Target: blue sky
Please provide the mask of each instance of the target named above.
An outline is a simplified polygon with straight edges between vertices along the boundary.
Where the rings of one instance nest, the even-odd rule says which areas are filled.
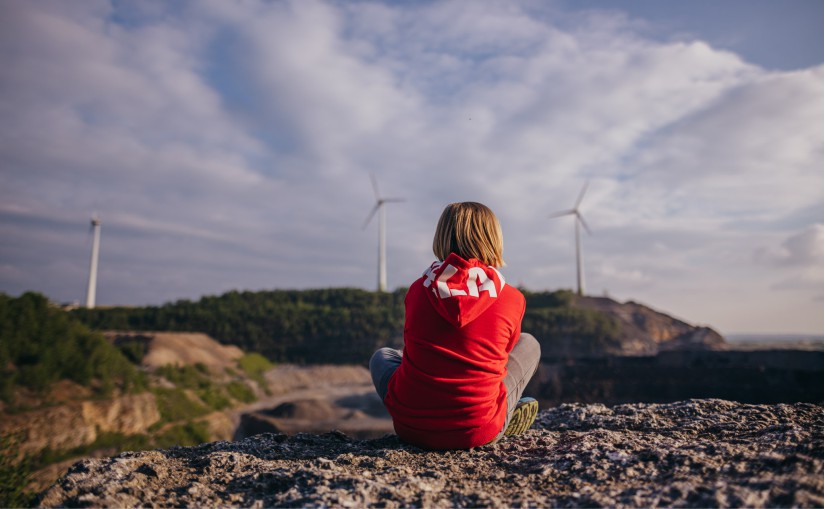
[[[0,237],[0,291],[13,295],[35,289],[58,301],[83,301],[91,242],[87,223],[94,212],[103,220],[97,304],[155,304],[238,289],[305,288],[333,286],[376,287],[377,225],[360,228],[374,202],[368,173],[375,173],[384,194],[407,199],[388,208],[389,287],[407,286],[431,263],[431,236],[442,208],[451,201],[478,200],[496,210],[504,230],[507,281],[534,290],[574,288],[575,272],[572,220],[547,216],[572,205],[585,180],[591,183],[580,208],[594,234],[583,239],[587,293],[643,303],[721,332],[823,333],[823,12],[821,2],[809,1],[430,1],[425,2],[205,1],[193,2],[0,2]]]

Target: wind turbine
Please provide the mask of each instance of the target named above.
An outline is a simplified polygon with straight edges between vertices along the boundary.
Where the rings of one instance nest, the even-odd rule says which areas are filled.
[[[403,198],[382,198],[380,194],[377,182],[374,175],[371,172],[370,176],[373,189],[376,200],[376,203],[364,223],[362,229],[365,229],[377,211],[379,215],[379,223],[378,272],[378,292],[386,292],[386,257],[385,234],[385,215],[384,206],[386,203],[403,202]]]
[[[93,233],[93,241],[90,265],[89,277],[87,290],[86,307],[90,309],[95,308],[96,290],[96,284],[98,265],[100,238],[100,228],[101,222],[95,213],[91,220],[91,229]]]
[[[589,182],[586,181],[572,209],[567,210],[554,213],[548,217],[555,218],[571,215],[575,216],[575,232],[576,254],[577,280],[577,293],[580,297],[584,292],[584,279],[582,253],[580,235],[580,225],[584,228],[587,233],[592,234],[579,210],[579,207],[587,189]]]

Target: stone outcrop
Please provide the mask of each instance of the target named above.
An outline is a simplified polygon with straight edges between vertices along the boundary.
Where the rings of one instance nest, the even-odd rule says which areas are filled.
[[[59,406],[3,416],[0,426],[0,434],[13,434],[18,438],[22,452],[37,452],[47,447],[54,450],[69,449],[94,442],[100,432],[114,432],[126,434],[142,433],[161,419],[154,395],[150,393],[142,393],[101,400],[95,400],[72,402]]]
[[[127,395],[108,400],[93,400],[81,402],[83,421],[87,426],[91,426],[102,432],[115,432],[125,434],[143,433],[151,426],[160,420],[160,414],[153,394],[146,392],[141,394]]]
[[[82,460],[40,497],[43,507],[244,506],[282,507],[287,506],[419,506],[434,507],[479,506],[622,506],[633,507],[674,506],[821,507],[823,503],[823,408],[812,404],[749,405],[719,400],[693,400],[667,404],[629,404],[609,408],[602,405],[564,405],[541,412],[533,428],[520,436],[468,451],[430,452],[400,443],[394,435],[372,440],[354,440],[339,432],[316,435],[263,434],[236,442],[216,442],[195,447],[128,453],[112,458]]]
[[[714,349],[723,347],[725,343],[724,338],[711,328],[701,326],[697,327],[633,301],[621,303],[606,297],[576,296],[574,302],[574,306],[603,312],[615,319],[619,326],[617,341],[621,346],[619,351],[604,353],[642,355],[647,354],[654,354],[660,351],[678,349]]]

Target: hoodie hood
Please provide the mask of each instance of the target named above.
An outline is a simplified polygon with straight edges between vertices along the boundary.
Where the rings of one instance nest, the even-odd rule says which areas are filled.
[[[439,314],[455,326],[460,328],[473,321],[494,303],[505,286],[504,276],[495,268],[485,265],[476,259],[465,260],[452,252],[443,262],[434,262],[424,274],[423,285],[431,290],[427,293],[430,302]]]

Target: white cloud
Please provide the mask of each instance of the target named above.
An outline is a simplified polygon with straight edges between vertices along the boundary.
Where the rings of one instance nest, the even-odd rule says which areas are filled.
[[[770,288],[777,291],[779,295],[791,295],[798,294],[810,296],[813,305],[822,307],[824,281],[823,276],[823,228],[821,224],[817,224],[795,233],[785,239],[778,245],[757,248],[754,253],[754,258],[761,266],[769,268],[772,281]]]
[[[765,248],[756,250],[756,260],[772,265],[808,268],[815,268],[823,264],[823,225],[814,225],[787,238],[780,246],[772,248]]]
[[[507,278],[535,289],[574,285],[572,224],[545,217],[572,204],[585,178],[592,182],[581,208],[595,234],[583,238],[588,282],[593,290],[644,301],[691,319],[729,330],[746,327],[748,311],[776,301],[770,287],[803,280],[822,281],[822,96],[822,67],[797,72],[769,73],[699,40],[662,43],[645,38],[636,20],[610,12],[568,13],[556,6],[527,2],[340,3],[304,0],[278,2],[150,4],[3,2],[0,46],[8,70],[0,78],[0,215],[16,248],[0,250],[0,290],[38,289],[66,301],[81,284],[88,255],[65,225],[99,211],[106,227],[100,302],[146,303],[242,288],[374,285],[375,226],[359,229],[374,202],[367,174],[376,172],[384,194],[408,199],[388,209],[390,286],[407,285],[430,261],[431,234],[444,204],[472,199],[490,204],[505,227]],[[821,330],[821,306],[811,305],[818,292],[809,285],[796,285],[781,296],[799,302],[793,324],[780,317],[759,326],[776,330],[803,323],[808,330]],[[27,253],[67,247],[60,267],[38,256],[54,270],[38,271]]]

